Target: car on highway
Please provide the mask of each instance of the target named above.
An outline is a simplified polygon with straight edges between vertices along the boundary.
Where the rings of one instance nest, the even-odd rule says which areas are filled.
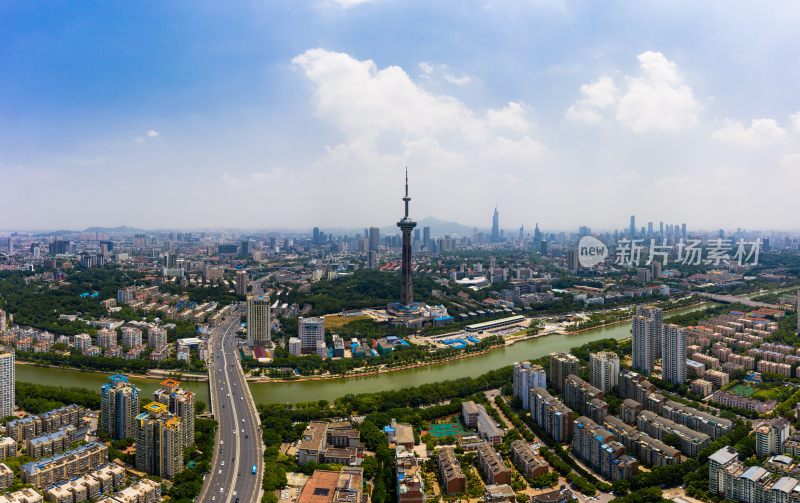
[[[252,467],[251,472],[254,476],[257,472],[257,466],[255,464]]]

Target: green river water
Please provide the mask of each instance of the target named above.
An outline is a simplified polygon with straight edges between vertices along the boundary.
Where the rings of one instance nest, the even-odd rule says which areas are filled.
[[[471,376],[477,376],[486,372],[521,360],[537,358],[555,351],[567,351],[571,348],[593,341],[605,338],[621,339],[629,336],[630,324],[628,321],[571,335],[554,334],[534,339],[526,340],[482,355],[440,364],[381,374],[351,378],[278,383],[254,383],[250,385],[256,403],[266,403],[275,402],[288,403],[334,399],[343,395],[382,391]],[[107,380],[105,374],[19,364],[15,367],[17,381],[84,388],[99,391],[101,384]],[[196,393],[199,399],[208,403],[208,385],[203,382],[185,382],[184,387]],[[148,397],[158,386],[159,380],[132,378],[132,382],[136,383]],[[706,308],[706,304],[674,311],[670,315],[681,314]]]

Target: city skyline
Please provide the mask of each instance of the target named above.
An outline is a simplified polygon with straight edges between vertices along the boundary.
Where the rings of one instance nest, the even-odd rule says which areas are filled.
[[[559,230],[577,227],[618,228],[630,214],[659,214],[665,222],[691,222],[695,228],[755,228],[798,230],[789,205],[800,180],[800,102],[796,95],[800,74],[793,63],[800,6],[766,9],[744,3],[643,6],[623,1],[596,7],[552,0],[518,4],[492,0],[477,7],[450,1],[435,5],[412,5],[397,1],[319,1],[299,6],[283,2],[224,8],[208,3],[192,4],[192,14],[179,3],[152,9],[98,3],[79,8],[7,3],[0,12],[7,21],[0,72],[15,76],[0,83],[0,170],[3,174],[0,229],[49,229],[128,225],[145,228],[277,228],[338,227],[392,222],[396,182],[407,164],[415,180],[416,213],[486,228],[493,203],[499,198],[504,229],[530,228],[537,220]],[[374,221],[362,222],[366,210]]]

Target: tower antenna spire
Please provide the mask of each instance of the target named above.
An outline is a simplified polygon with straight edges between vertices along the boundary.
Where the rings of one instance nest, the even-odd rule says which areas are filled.
[[[408,219],[409,217],[409,202],[411,198],[409,197],[408,192],[408,169],[406,165],[405,172],[405,195],[403,199],[405,204],[405,218]]]

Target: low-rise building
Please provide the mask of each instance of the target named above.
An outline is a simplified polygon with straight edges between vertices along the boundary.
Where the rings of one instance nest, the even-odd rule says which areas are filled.
[[[523,475],[530,478],[534,478],[547,473],[549,467],[548,463],[536,455],[530,445],[524,439],[518,439],[511,443],[510,448],[510,454],[512,462]]]
[[[631,425],[636,423],[636,417],[642,410],[642,405],[638,402],[632,399],[625,399],[620,406],[620,418],[626,423]]]
[[[482,404],[476,404],[472,401],[466,401],[462,403],[462,416],[466,426],[477,430],[481,438],[494,445],[501,444],[504,434],[503,429],[499,427],[495,421],[488,413]]]
[[[14,479],[14,475],[12,470],[4,463],[0,463],[0,490],[5,490],[13,484]]]
[[[0,495],[0,503],[42,503],[44,500],[42,495],[30,488],[25,488],[11,493]]]
[[[696,379],[690,382],[690,392],[696,395],[701,397],[705,397],[709,395],[713,392],[713,383],[707,380],[703,379]]]
[[[504,463],[500,456],[490,444],[484,443],[477,448],[477,457],[478,465],[487,483],[492,484],[511,484],[511,471]]]
[[[80,476],[99,467],[107,462],[108,452],[108,447],[99,442],[91,442],[53,457],[27,463],[21,466],[21,474],[23,481],[37,487],[47,487],[61,481]]]
[[[26,454],[34,459],[52,456],[63,452],[67,450],[72,442],[74,433],[77,429],[72,425],[67,425],[51,433],[48,433],[41,436],[29,439],[26,443]]]
[[[491,484],[484,487],[484,503],[516,503],[516,496],[511,486],[507,484]]]
[[[362,501],[363,491],[363,470],[359,467],[346,467],[339,471],[316,470],[306,483],[297,499],[297,503],[357,503]]]
[[[401,446],[408,450],[412,450],[415,444],[415,439],[412,425],[404,423],[399,423],[394,419],[392,419],[391,424],[384,427],[384,431],[387,435],[388,441],[396,446]]]
[[[323,463],[334,463],[351,466],[360,465],[363,458],[363,446],[360,442],[359,432],[353,428],[350,423],[345,421],[339,422],[312,421],[307,426],[300,440],[298,448],[298,464],[303,465],[310,462]]]
[[[402,446],[397,446],[395,460],[396,464],[396,490],[398,503],[424,503],[425,499],[425,491],[424,480],[416,458],[412,450],[408,450]]]
[[[641,412],[637,418],[637,425],[639,430],[658,440],[662,440],[667,434],[674,434],[678,436],[680,440],[680,451],[685,455],[691,457],[696,457],[700,450],[710,443],[710,436],[704,433],[699,432],[686,427],[671,420],[657,415],[651,411],[646,411]]]
[[[650,467],[657,467],[680,463],[682,458],[679,450],[642,432],[618,418],[613,416],[608,416],[603,425],[617,437],[625,447],[627,453],[633,456],[644,465]]]
[[[462,470],[459,462],[452,447],[444,447],[439,449],[437,457],[441,484],[444,491],[448,494],[464,493],[466,490],[466,477]]]

